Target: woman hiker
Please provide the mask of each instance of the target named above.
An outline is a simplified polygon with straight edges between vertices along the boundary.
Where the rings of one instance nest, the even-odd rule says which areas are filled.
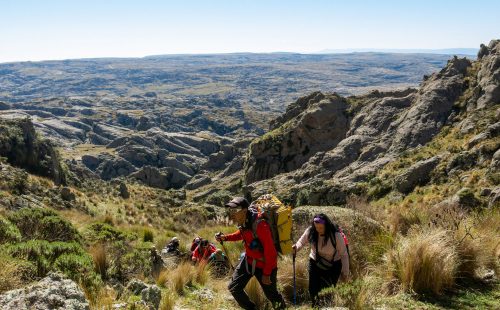
[[[349,258],[344,239],[337,225],[331,222],[327,215],[322,213],[314,216],[310,227],[308,227],[298,241],[293,246],[294,256],[305,244],[310,244],[309,265],[308,269],[309,273],[309,291],[313,307],[318,307],[318,293],[325,288],[336,285],[341,274],[343,279],[347,279],[349,275]]]
[[[242,309],[255,309],[255,305],[249,298],[244,289],[251,278],[255,276],[262,288],[265,295],[270,301],[275,309],[285,309],[286,306],[282,296],[277,289],[277,252],[275,248],[270,227],[268,223],[264,220],[259,220],[258,214],[250,211],[248,201],[242,197],[236,197],[224,206],[227,208],[230,219],[237,223],[239,230],[234,233],[227,235],[217,234],[215,237],[217,241],[236,241],[243,240],[245,248],[245,254],[235,269],[228,287],[230,292]],[[252,227],[256,220],[255,235]]]

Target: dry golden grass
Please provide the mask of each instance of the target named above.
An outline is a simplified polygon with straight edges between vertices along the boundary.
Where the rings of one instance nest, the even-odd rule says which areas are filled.
[[[175,292],[179,295],[183,295],[185,292],[185,288],[196,284],[202,286],[206,284],[209,278],[209,270],[206,264],[200,264],[193,266],[192,262],[182,262],[177,266],[173,269],[169,270],[163,270],[160,274],[157,279],[157,284],[163,287],[169,287]]]
[[[388,252],[386,258],[387,281],[392,291],[399,286],[406,292],[442,294],[445,290],[453,286],[459,265],[459,259],[454,241],[449,231],[438,229],[431,230],[416,230],[409,232],[408,236],[400,238],[396,248]]]
[[[293,272],[293,261],[291,257],[288,256],[279,261],[278,270],[278,282],[281,288],[281,292],[286,300],[290,303],[293,303],[293,287],[294,283]],[[308,292],[308,281],[309,277],[308,272],[308,258],[302,256],[296,260],[295,266],[296,280],[296,300],[302,302],[309,299]]]
[[[117,296],[116,292],[112,289],[108,287],[104,287],[100,288],[97,294],[93,292],[88,292],[86,288],[82,288],[88,300],[90,305],[90,309],[94,310],[113,309],[113,305],[115,301]]]
[[[258,281],[255,277],[252,277],[250,281],[248,283],[245,289],[245,291],[248,295],[251,301],[255,304],[257,309],[264,309],[264,308],[268,302],[268,301],[263,292],[259,282]]]
[[[160,303],[159,310],[173,310],[175,307],[175,303],[176,305],[177,298],[176,294],[169,290],[162,290],[162,298]]]
[[[0,264],[3,268],[0,268],[0,293],[13,289],[17,288],[23,284],[20,272],[20,266],[12,259],[8,257],[4,256],[0,254]]]
[[[109,266],[106,253],[106,249],[104,244],[95,244],[97,245],[93,245],[89,250],[89,254],[90,253],[93,259],[95,271],[99,274],[103,280],[107,279],[107,270]]]

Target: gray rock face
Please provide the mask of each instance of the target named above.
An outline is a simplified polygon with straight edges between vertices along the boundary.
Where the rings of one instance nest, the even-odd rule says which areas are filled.
[[[478,85],[474,91],[477,96],[470,103],[476,108],[480,109],[488,107],[494,104],[498,104],[500,101],[500,40],[492,40],[487,47],[483,45],[477,57],[481,60],[481,67],[478,73]]]
[[[32,121],[28,119],[12,120],[1,119],[0,126],[0,156],[7,158],[8,162],[15,166],[20,167],[32,173],[48,177],[54,180],[55,184],[61,184],[66,182],[66,176],[61,165],[60,159],[53,145],[50,141],[41,139],[36,133]]]
[[[246,166],[246,172],[245,177],[247,184],[274,176],[280,173],[292,171],[300,167],[315,153],[331,149],[344,139],[348,129],[347,109],[348,105],[345,99],[334,94],[319,101],[301,98],[298,102],[307,102],[308,106],[294,118],[287,122],[288,126],[286,124],[272,131],[250,145],[249,157]],[[313,98],[321,98],[322,96],[318,94]],[[293,116],[296,112],[290,112]]]
[[[316,181],[323,180],[334,180],[347,190],[356,187],[355,183],[365,180],[395,158],[402,152],[427,143],[448,123],[454,103],[462,93],[464,88],[464,78],[471,64],[470,60],[455,58],[449,61],[445,68],[425,79],[419,90],[409,89],[400,91],[384,92],[375,91],[364,96],[352,97],[345,99],[334,96],[325,96],[315,93],[300,99],[290,107],[284,115],[271,124],[277,128],[252,144],[245,165],[245,179],[247,187],[256,192],[273,190],[265,187],[272,183],[260,181],[272,177],[275,184],[284,184],[297,190],[304,188],[312,190]],[[426,179],[425,175],[438,164],[433,160],[413,168],[399,181],[401,190],[406,192]]]
[[[412,191],[417,185],[423,185],[430,180],[430,174],[434,168],[438,165],[440,161],[440,157],[432,157],[432,158],[422,161],[416,163],[410,167],[402,174],[396,177],[394,181],[394,186],[399,192],[404,193],[408,193]]]
[[[24,288],[6,292],[0,296],[0,308],[7,310],[29,310],[33,309],[46,310],[86,310],[90,309],[84,294],[75,282],[71,280],[63,278],[62,275],[51,273],[39,282]]]
[[[108,159],[102,162],[97,169],[97,171],[103,180],[110,180],[110,179],[122,176],[127,176],[136,171],[136,168],[129,162],[119,157],[116,157],[112,159]]]
[[[191,176],[187,175],[182,172],[172,168],[167,168],[159,169],[155,167],[146,166],[129,176],[137,179],[141,181],[146,185],[154,187],[163,189],[174,188],[179,188],[185,185]]]
[[[211,178],[206,175],[196,175],[195,177],[186,184],[185,188],[189,190],[193,190],[199,188],[208,184],[212,181]]]
[[[445,124],[451,112],[454,102],[461,94],[463,90],[463,79],[466,73],[467,68],[471,67],[471,62],[467,58],[460,59],[456,57],[449,61],[447,66],[438,73],[433,75],[427,80],[423,84],[410,108],[406,111],[394,125],[397,127],[391,148],[395,150],[403,150],[407,148],[423,145],[431,140]]]

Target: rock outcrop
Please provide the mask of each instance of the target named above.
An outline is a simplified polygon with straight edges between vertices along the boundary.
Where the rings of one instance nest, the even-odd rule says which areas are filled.
[[[346,99],[334,94],[327,97],[320,93],[314,93],[313,95],[299,99],[287,112],[283,117],[275,121],[271,126],[280,126],[253,142],[250,146],[245,176],[247,184],[269,178],[284,172],[289,172],[301,167],[309,158],[318,152],[330,150],[345,138],[348,128],[347,103]]]
[[[6,157],[8,162],[15,166],[20,167],[32,173],[51,178],[58,184],[62,184],[66,182],[66,176],[61,164],[59,156],[55,149],[50,141],[40,138],[36,133],[31,119],[21,119],[19,120],[3,120],[0,124],[0,156]]]
[[[85,298],[85,295],[74,281],[66,279],[60,274],[51,273],[39,282],[24,288],[6,292],[0,295],[0,308],[6,310],[29,310],[33,309],[46,310],[86,310],[90,309],[89,304]]]
[[[432,157],[432,158],[422,161],[416,163],[410,167],[402,174],[398,176],[394,179],[394,185],[396,189],[402,193],[406,194],[410,192],[418,185],[423,185],[430,180],[430,174],[435,167],[439,164],[440,158],[438,157]]]
[[[283,184],[276,189],[296,193],[289,198],[295,202],[300,192],[308,192],[316,204],[318,200],[313,197],[331,197],[321,203],[330,203],[344,199],[338,192],[338,187],[345,194],[358,191],[357,184],[376,174],[384,166],[397,158],[403,152],[412,150],[429,142],[447,125],[452,124],[456,116],[457,102],[468,88],[475,87],[468,82],[475,77],[471,61],[465,58],[453,57],[442,70],[425,78],[418,90],[414,89],[386,92],[374,91],[366,95],[343,98],[335,94],[327,95],[315,92],[292,103],[284,114],[271,122],[271,131],[251,144],[245,164],[246,191],[252,196],[273,189],[274,184]],[[480,88],[489,89],[486,102],[494,101],[498,66],[496,62],[500,53],[495,42],[483,51],[482,59],[475,63],[483,72],[477,75]],[[439,164],[439,158],[435,157],[416,164],[397,178],[394,185],[400,192],[409,193],[415,186],[425,184],[430,178],[429,173]],[[467,163],[463,163],[457,158],[448,168],[469,167],[474,164],[478,153],[474,151],[472,156],[465,156]],[[485,139],[494,137],[495,128],[485,130]],[[480,137],[470,143],[471,147],[484,140]],[[318,182],[329,183],[318,187]],[[330,195],[330,188],[337,189]]]

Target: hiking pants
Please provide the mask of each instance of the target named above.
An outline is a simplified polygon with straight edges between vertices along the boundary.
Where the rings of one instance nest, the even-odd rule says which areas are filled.
[[[235,269],[228,287],[230,292],[241,307],[246,310],[252,310],[257,309],[255,305],[249,298],[244,289],[253,276],[247,271],[252,269],[251,265],[247,266],[247,260],[245,256]],[[277,289],[277,267],[272,271],[270,278],[272,283],[269,286],[262,283],[262,279],[263,270],[260,268],[255,268],[254,274],[262,288],[265,295],[272,304],[274,309],[285,309],[286,307],[285,301]]]
[[[341,273],[342,264],[340,259],[334,262],[332,268],[329,270],[323,270],[317,267],[315,261],[310,258],[309,263],[308,272],[309,270],[309,292],[312,302],[313,307],[318,307],[318,295],[321,290],[328,287],[332,286],[336,286]]]

